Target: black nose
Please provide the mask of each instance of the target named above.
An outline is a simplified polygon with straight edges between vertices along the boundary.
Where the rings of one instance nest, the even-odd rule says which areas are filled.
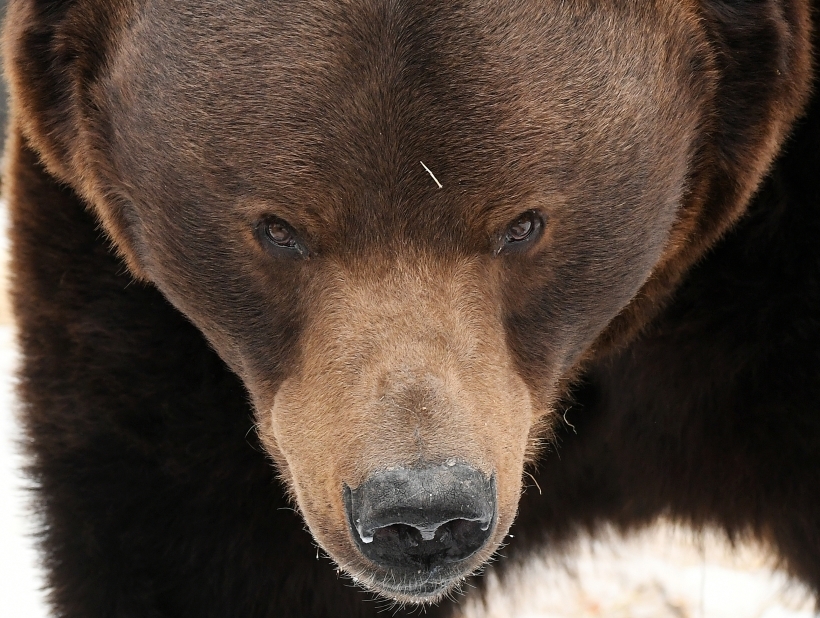
[[[496,492],[494,475],[488,479],[478,470],[463,464],[451,462],[447,464],[408,469],[398,468],[375,473],[357,488],[344,487],[345,503],[352,534],[360,551],[370,560],[383,567],[396,569],[429,569],[462,561],[482,548],[491,534],[496,515]]]

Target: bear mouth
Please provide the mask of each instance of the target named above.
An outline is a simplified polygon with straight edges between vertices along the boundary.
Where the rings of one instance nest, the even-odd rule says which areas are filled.
[[[401,602],[407,602],[423,604],[436,602],[467,577],[470,573],[451,573],[449,568],[447,573],[442,573],[443,569],[436,568],[425,573],[403,574],[396,573],[373,575],[368,583],[370,588],[384,596],[391,597]]]
[[[394,568],[386,569],[381,567],[358,569],[359,575],[353,577],[354,582],[386,597],[392,598],[398,601],[423,604],[437,601],[476,571],[476,565],[469,566],[466,561],[457,564],[437,565],[418,565],[417,569],[405,568]]]

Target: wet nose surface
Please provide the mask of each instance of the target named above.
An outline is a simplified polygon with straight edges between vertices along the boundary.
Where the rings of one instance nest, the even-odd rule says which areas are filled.
[[[356,489],[344,488],[345,504],[352,534],[357,546],[364,556],[382,567],[404,569],[430,569],[463,561],[483,547],[491,534],[496,516],[496,492],[494,476],[487,478],[477,470],[460,462],[415,468],[397,468],[375,473]]]

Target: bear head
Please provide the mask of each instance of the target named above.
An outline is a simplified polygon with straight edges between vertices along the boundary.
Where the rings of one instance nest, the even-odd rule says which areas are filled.
[[[316,540],[345,571],[369,588],[401,601],[433,601],[487,561],[499,547],[515,517],[525,467],[549,440],[556,400],[585,364],[632,337],[658,309],[686,270],[741,214],[803,105],[809,76],[808,19],[804,2],[767,2],[740,10],[722,2],[637,1],[497,2],[259,2],[82,0],[48,3],[33,0],[12,5],[5,46],[19,127],[51,173],[86,199],[134,276],[154,285],[195,324],[246,386],[255,411],[259,435]]]

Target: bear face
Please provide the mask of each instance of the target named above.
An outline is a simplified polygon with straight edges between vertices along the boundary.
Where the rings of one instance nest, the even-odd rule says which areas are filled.
[[[197,326],[245,384],[255,408],[260,436],[316,539],[342,568],[376,591],[403,601],[435,600],[485,562],[501,543],[516,514],[524,467],[549,437],[555,401],[581,365],[646,318],[685,269],[741,210],[783,138],[788,122],[767,122],[738,166],[746,170],[726,199],[708,209],[704,196],[718,172],[709,169],[720,71],[699,11],[684,3],[561,3],[546,10],[532,2],[503,7],[479,2],[453,7],[365,2],[348,5],[190,2],[189,10],[154,2],[105,14],[109,45],[74,100],[77,112],[71,149],[34,102],[25,129],[54,174],[68,181],[91,203],[134,274],[152,283]],[[443,467],[473,470],[489,484],[491,513],[442,521],[478,521],[486,534],[452,561],[420,560],[417,568],[400,569],[367,553],[373,536],[350,515],[356,491],[390,472]],[[778,101],[781,116],[791,118],[800,104]],[[101,21],[99,8],[88,2],[85,23]],[[17,70],[19,98],[24,101],[23,70]],[[434,532],[415,523],[423,541]],[[65,27],[85,28],[77,17]]]
[[[260,433],[316,539],[345,569],[370,586],[404,600],[437,595],[485,561],[503,539],[516,511],[525,459],[543,437],[558,384],[605,327],[642,286],[660,260],[682,200],[702,114],[686,73],[666,75],[667,42],[650,37],[618,39],[589,24],[587,41],[545,48],[536,41],[566,40],[570,16],[557,16],[524,41],[482,41],[461,25],[476,51],[464,57],[464,44],[420,50],[414,42],[401,45],[415,15],[378,16],[346,25],[343,14],[325,17],[340,33],[304,32],[299,21],[281,23],[261,63],[246,64],[259,40],[247,34],[246,15],[189,20],[170,9],[158,12],[131,33],[104,86],[116,130],[110,155],[117,179],[128,178],[129,255],[144,274],[199,326],[247,385],[257,411]],[[463,564],[395,579],[390,570],[363,558],[347,523],[342,488],[361,486],[375,471],[419,467],[455,459],[495,478],[498,516],[489,541]],[[204,63],[195,41],[208,40],[217,24],[228,24],[224,40],[248,47],[220,54],[220,64]],[[161,25],[178,32],[191,46],[157,47],[152,33]],[[503,75],[516,61],[522,65],[511,97]],[[641,26],[638,15],[615,15],[630,32]],[[596,88],[566,74],[595,70]],[[683,47],[678,62],[687,67],[699,49]],[[512,240],[514,225],[531,225],[528,238]],[[457,25],[444,22],[428,38],[438,40]],[[440,189],[420,164],[424,159],[444,185]],[[192,118],[189,103],[210,98],[219,103],[200,105]],[[540,57],[522,61],[517,53],[521,46]],[[593,50],[589,58],[577,58],[578,44]],[[319,67],[304,54],[325,59]],[[478,14],[475,26],[493,17]]]

